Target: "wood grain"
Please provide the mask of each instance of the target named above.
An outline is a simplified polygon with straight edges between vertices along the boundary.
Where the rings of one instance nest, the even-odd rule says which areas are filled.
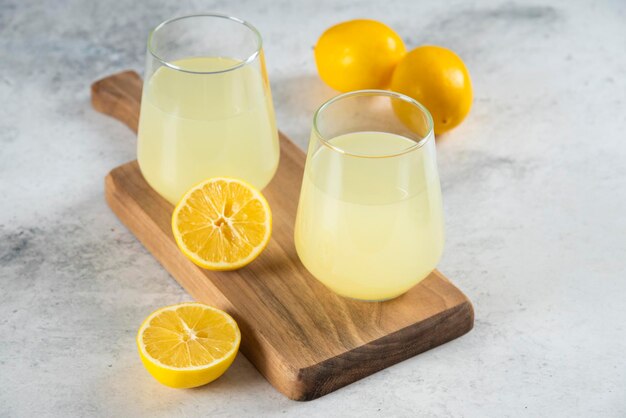
[[[173,241],[170,224],[172,205],[151,189],[143,179],[136,160],[112,170],[105,180],[107,202],[121,220],[170,273],[195,299],[224,309],[237,320],[242,332],[241,351],[276,388],[291,399],[308,400],[316,398],[398,362],[463,335],[472,328],[474,316],[471,302],[437,270],[400,298],[380,303],[358,302],[335,295],[311,276],[298,259],[293,242],[293,228],[305,159],[304,153],[287,138],[281,134],[281,159],[277,175],[263,192],[272,207],[274,222],[272,239],[264,253],[246,268],[232,272],[214,272],[203,270],[186,259]],[[94,108],[121,120],[136,132],[140,100],[141,82],[136,73],[124,72],[99,81],[92,88]]]

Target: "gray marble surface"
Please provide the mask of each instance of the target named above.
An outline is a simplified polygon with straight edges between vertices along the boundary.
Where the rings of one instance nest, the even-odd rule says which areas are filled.
[[[397,417],[434,416],[626,417],[626,8],[624,1],[500,2],[340,1],[84,1],[0,0],[0,297],[0,416],[200,416]],[[103,198],[103,178],[108,170],[135,157],[135,137],[126,127],[89,109],[89,84],[95,79],[128,67],[142,71],[146,36],[150,28],[166,18],[201,11],[223,11],[252,21],[263,32],[279,127],[301,146],[306,145],[313,109],[334,93],[317,79],[311,48],[326,26],[359,16],[381,19],[398,30],[410,48],[427,42],[451,47],[465,59],[473,78],[476,102],[465,124],[437,141],[445,205],[447,245],[440,269],[457,283],[475,303],[476,323],[471,334],[390,368],[313,402],[292,402],[274,390],[243,356],[215,383],[195,390],[173,390],[159,385],[145,372],[136,352],[134,337],[141,320],[157,307],[190,299],[107,208]]]

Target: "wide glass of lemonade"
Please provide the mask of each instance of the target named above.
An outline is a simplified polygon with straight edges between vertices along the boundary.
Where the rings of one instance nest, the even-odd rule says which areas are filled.
[[[346,93],[328,101],[315,113],[295,226],[295,245],[301,261],[313,276],[339,295],[361,300],[378,301],[394,298],[404,293],[431,273],[441,257],[444,241],[441,193],[437,167],[432,118],[426,108],[407,96],[387,91],[368,90]]]
[[[175,204],[190,187],[207,178],[221,176],[242,179],[260,189],[267,185],[276,171],[279,159],[279,144],[269,84],[265,68],[261,37],[258,31],[248,23],[236,18],[215,14],[190,16],[168,20],[154,29],[149,37],[147,59],[138,134],[138,162],[144,178],[160,195]]]

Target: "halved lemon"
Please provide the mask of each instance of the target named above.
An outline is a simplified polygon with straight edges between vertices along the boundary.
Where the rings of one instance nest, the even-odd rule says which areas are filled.
[[[212,270],[232,270],[240,268],[252,262],[263,250],[267,245],[271,236],[272,220],[270,207],[263,195],[252,186],[240,180],[227,178],[211,178],[195,186],[186,193],[176,207],[172,216],[172,228],[174,237],[181,251],[192,261],[201,267]]]
[[[241,338],[240,331],[234,319],[221,310],[199,303],[183,303],[162,308],[152,313],[142,324],[137,335],[137,344],[142,362],[151,375],[158,381],[167,386],[177,388],[189,388],[204,385],[220,377],[232,363],[237,354]]]

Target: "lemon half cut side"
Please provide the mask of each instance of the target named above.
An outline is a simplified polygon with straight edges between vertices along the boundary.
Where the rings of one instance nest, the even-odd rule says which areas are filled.
[[[189,388],[204,385],[220,377],[234,361],[240,345],[241,335],[235,320],[225,312],[201,303],[190,302],[169,306],[159,309],[146,318],[140,327],[137,336],[137,344],[141,360],[148,371],[160,383],[173,388]]]

